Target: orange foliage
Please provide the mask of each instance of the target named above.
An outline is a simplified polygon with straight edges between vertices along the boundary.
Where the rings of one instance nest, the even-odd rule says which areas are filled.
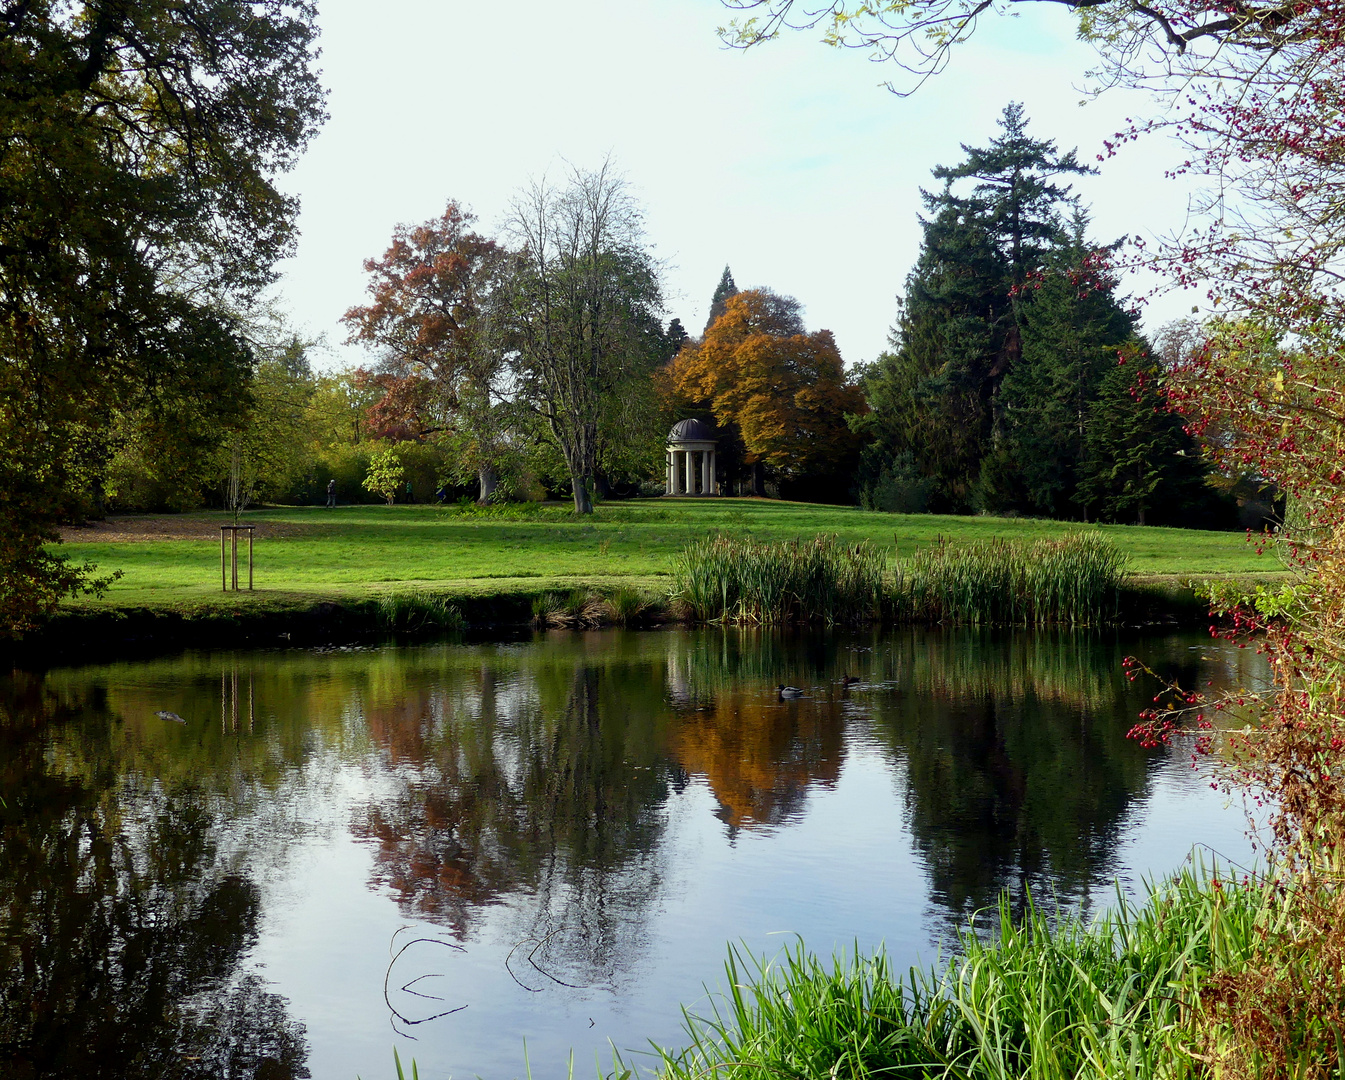
[[[687,401],[710,409],[720,427],[737,426],[751,460],[760,460],[786,475],[818,472],[839,464],[856,443],[845,416],[868,411],[861,392],[847,377],[831,331],[795,334],[770,294],[756,290],[735,294],[701,341],[683,348],[668,370],[672,389]]]
[[[843,724],[839,704],[829,699],[803,702],[766,702],[739,690],[717,695],[714,707],[687,717],[673,739],[673,752],[688,773],[704,776],[720,807],[718,816],[734,829],[780,824],[799,813],[811,786],[833,787],[839,778],[843,752]]]

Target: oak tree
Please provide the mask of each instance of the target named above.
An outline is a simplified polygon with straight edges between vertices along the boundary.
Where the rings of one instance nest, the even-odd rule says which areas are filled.
[[[46,550],[58,522],[99,478],[116,409],[132,406],[176,423],[185,439],[188,426],[225,424],[245,399],[250,363],[247,346],[228,311],[245,309],[292,246],[297,203],[274,187],[274,176],[291,166],[323,117],[323,97],[314,68],[315,8],[303,0],[122,3],[117,0],[25,0],[0,6],[0,430],[0,632],[16,633],[89,578]]]

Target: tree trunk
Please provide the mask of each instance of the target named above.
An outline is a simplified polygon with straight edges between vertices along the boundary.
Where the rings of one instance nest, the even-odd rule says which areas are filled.
[[[586,478],[572,475],[572,484],[575,515],[586,515],[593,513],[593,507],[589,492]]]
[[[764,467],[762,463],[758,461],[752,464],[751,469],[751,476],[752,494],[759,497],[765,497],[766,493],[765,486]]]
[[[488,466],[481,466],[479,470],[479,491],[478,504],[485,505],[489,503],[497,487],[497,478],[493,469]]]
[[[595,473],[593,479],[593,489],[598,499],[605,500],[610,497],[610,486],[605,476],[600,473]]]

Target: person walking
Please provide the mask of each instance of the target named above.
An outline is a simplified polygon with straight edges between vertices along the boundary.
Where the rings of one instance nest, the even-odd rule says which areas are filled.
[[[336,504],[336,481],[330,478],[327,488],[327,497],[326,508],[335,508]]]

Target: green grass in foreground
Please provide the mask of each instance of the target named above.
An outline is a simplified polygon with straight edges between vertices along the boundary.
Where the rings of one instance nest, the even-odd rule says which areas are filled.
[[[999,936],[988,943],[967,932],[961,940],[961,956],[941,969],[912,969],[906,978],[894,978],[884,955],[837,957],[828,965],[799,946],[768,962],[730,954],[727,986],[709,1015],[686,1015],[687,1047],[679,1051],[658,1049],[659,1074],[669,1080],[801,1077],[888,1078],[892,1080],[1075,1080],[1082,1078],[1193,1077],[1207,1075],[1209,1067],[1192,1052],[1220,1052],[1221,1031],[1202,1020],[1199,990],[1212,973],[1243,968],[1279,911],[1273,886],[1222,884],[1206,873],[1188,870],[1156,889],[1142,906],[1123,901],[1090,925],[1069,920],[1054,929],[1035,911],[1017,926],[1002,908]]]
[[[847,542],[868,541],[905,557],[943,537],[961,540],[1056,538],[1079,525],[1037,520],[882,514],[853,508],[750,499],[695,501],[645,500],[602,504],[591,518],[577,519],[562,505],[521,504],[486,509],[413,505],[270,509],[245,513],[243,522],[260,526],[256,550],[256,587],[271,594],[361,596],[384,591],[391,585],[428,586],[463,595],[544,590],[582,585],[628,586],[656,591],[666,589],[674,555],[694,539],[722,532],[768,540],[807,538],[831,532]],[[102,601],[86,601],[93,606],[176,606],[219,597],[218,539],[110,543],[71,542],[60,549],[78,561],[91,560],[104,572],[120,568],[125,574]],[[1277,571],[1279,566],[1271,555],[1257,556],[1242,534],[1102,525],[1138,575],[1226,575]],[[221,512],[175,517],[178,523],[192,522],[217,537],[217,526],[231,520]],[[268,525],[284,534],[268,536]]]
[[[1160,884],[1139,904],[1124,900],[1089,924],[1069,917],[1054,925],[1037,910],[1016,922],[1005,898],[998,913],[999,932],[986,941],[968,929],[960,938],[958,955],[945,964],[896,976],[884,953],[838,955],[826,963],[799,944],[765,960],[730,949],[725,986],[712,996],[708,1013],[684,1012],[686,1043],[680,1050],[654,1046],[652,1070],[661,1080],[743,1080],[842,1077],[852,1080],[1132,1080],[1155,1077],[1183,1080],[1211,1075],[1210,1065],[1236,1052],[1233,1033],[1201,998],[1211,979],[1246,969],[1264,955],[1266,941],[1282,937],[1294,904],[1282,884],[1269,880],[1220,880],[1217,871],[1189,867]],[[1268,1076],[1316,1075],[1323,1047],[1339,1048],[1332,1031],[1320,1030],[1287,1046]],[[645,1053],[617,1054],[608,1080],[630,1080],[651,1070]]]

